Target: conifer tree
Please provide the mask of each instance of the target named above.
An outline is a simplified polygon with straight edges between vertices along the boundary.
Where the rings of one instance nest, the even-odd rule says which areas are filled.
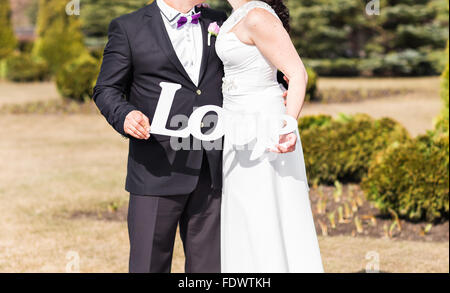
[[[0,59],[4,58],[12,52],[16,47],[17,41],[14,32],[11,20],[11,9],[9,0],[0,0]]]
[[[40,0],[36,31],[37,37],[33,50],[33,55],[46,60],[52,73],[56,73],[67,61],[75,59],[87,51],[83,42],[83,36],[81,30],[81,22],[79,17],[75,15],[68,15],[66,12],[66,6],[68,2],[59,0]]]
[[[106,42],[108,27],[112,19],[139,9],[152,2],[148,0],[82,0],[82,12],[80,16],[83,24],[82,27],[83,32],[86,37],[86,40],[89,45],[95,47],[103,47]]]

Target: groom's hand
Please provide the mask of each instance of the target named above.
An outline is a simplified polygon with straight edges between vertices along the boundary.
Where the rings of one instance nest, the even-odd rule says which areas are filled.
[[[124,132],[136,138],[146,140],[150,138],[150,123],[148,118],[141,112],[136,110],[130,112],[126,117],[124,124]]]

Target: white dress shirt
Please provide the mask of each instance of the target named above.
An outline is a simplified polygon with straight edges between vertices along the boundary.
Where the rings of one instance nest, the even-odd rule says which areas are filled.
[[[200,22],[197,24],[193,24],[189,22],[177,29],[177,25],[178,19],[182,16],[190,16],[196,13],[195,12],[194,8],[186,14],[181,13],[167,4],[164,0],[157,0],[157,4],[160,9],[165,26],[178,58],[194,84],[198,87],[200,70],[203,52],[203,36]]]

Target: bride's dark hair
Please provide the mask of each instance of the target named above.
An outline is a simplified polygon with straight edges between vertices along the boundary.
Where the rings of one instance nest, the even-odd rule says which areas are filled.
[[[283,2],[283,0],[263,0],[263,2],[265,2],[271,6],[277,14],[281,21],[282,21],[283,25],[288,32],[290,31],[290,25],[289,20],[290,22],[290,17],[289,10]]]

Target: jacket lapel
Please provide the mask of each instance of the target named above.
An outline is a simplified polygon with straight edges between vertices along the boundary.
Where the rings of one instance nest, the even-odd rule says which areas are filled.
[[[213,48],[212,39],[211,42],[211,46],[208,46],[208,29],[210,22],[209,20],[203,17],[200,20],[200,22],[202,27],[203,41],[203,49],[202,60],[200,69],[199,84],[200,84],[205,74],[208,63],[209,56],[211,48]]]
[[[157,43],[161,48],[161,49],[170,61],[174,66],[193,87],[195,86],[184,68],[177,55],[170,39],[166,29],[160,12],[155,0],[153,3],[149,5],[146,15],[152,18],[149,23],[151,26],[150,28]]]

